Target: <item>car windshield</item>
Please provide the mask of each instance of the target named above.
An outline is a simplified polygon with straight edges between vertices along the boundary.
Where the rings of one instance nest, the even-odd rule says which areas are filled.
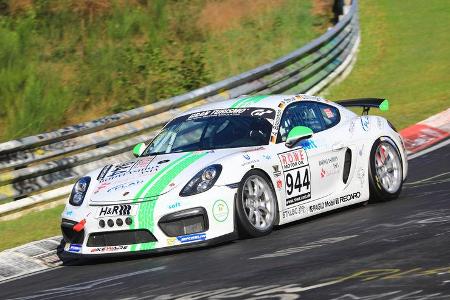
[[[268,120],[273,119],[275,112],[270,109],[256,109],[247,108],[243,109],[236,109],[218,110],[195,113],[177,118],[168,123],[164,128],[153,140],[142,155],[143,156],[181,152],[218,149],[266,145],[269,143],[272,125]]]

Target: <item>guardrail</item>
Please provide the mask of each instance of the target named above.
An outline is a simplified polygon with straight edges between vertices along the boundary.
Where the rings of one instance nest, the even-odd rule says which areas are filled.
[[[87,172],[111,162],[123,161],[131,158],[130,149],[138,142],[149,139],[154,136],[156,130],[182,111],[207,103],[233,98],[245,94],[300,93],[317,93],[345,71],[353,59],[359,43],[359,27],[357,13],[357,1],[353,0],[351,4],[344,7],[345,13],[337,24],[321,36],[297,50],[277,60],[241,74],[187,93],[152,104],[95,120],[63,128],[58,130],[7,142],[0,144],[0,205],[0,216],[28,207],[66,197],[74,180]]]

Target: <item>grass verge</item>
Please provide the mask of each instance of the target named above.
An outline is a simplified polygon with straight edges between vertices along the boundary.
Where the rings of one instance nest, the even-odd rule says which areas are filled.
[[[361,44],[356,63],[354,68],[348,77],[344,81],[324,92],[324,96],[332,100],[365,97],[385,97],[390,100],[391,108],[389,112],[376,112],[386,117],[399,129],[406,127],[450,107],[450,40],[447,35],[450,30],[450,19],[447,14],[450,9],[450,1],[433,0],[425,1],[418,0],[400,1],[380,0],[378,1],[360,1]]]
[[[0,221],[0,251],[18,246],[30,242],[61,234],[59,225],[60,223],[60,215],[64,208],[64,204],[59,206],[41,211],[30,213],[17,219],[5,221]]]

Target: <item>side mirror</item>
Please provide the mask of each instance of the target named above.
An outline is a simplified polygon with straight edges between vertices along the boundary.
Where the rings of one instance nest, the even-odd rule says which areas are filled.
[[[313,133],[313,132],[310,128],[303,126],[297,126],[293,128],[289,131],[289,132],[285,143],[286,147],[290,148],[297,144],[300,140],[305,139],[312,137]]]
[[[144,151],[146,147],[145,143],[140,143],[138,144],[134,147],[132,152],[135,157],[139,157]]]

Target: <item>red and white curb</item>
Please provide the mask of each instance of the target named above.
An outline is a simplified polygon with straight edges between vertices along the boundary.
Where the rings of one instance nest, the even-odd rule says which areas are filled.
[[[62,262],[57,255],[57,248],[60,244],[62,236],[56,236],[54,237],[30,243],[11,249],[0,252],[0,283],[24,277],[61,266]],[[412,159],[444,146],[450,143],[450,108],[442,112],[412,126],[400,131],[405,140],[405,144],[408,155],[408,159]]]
[[[448,109],[425,120],[400,131],[400,134],[404,137],[405,145],[408,155],[412,156],[420,151],[427,149],[436,144],[447,139],[450,135],[450,107]]]

